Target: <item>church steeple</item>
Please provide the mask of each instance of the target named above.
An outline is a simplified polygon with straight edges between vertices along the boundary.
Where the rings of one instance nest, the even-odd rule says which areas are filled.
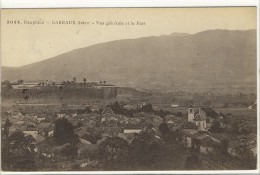
[[[193,105],[190,105],[188,108],[188,122],[194,122],[195,113],[195,109]]]

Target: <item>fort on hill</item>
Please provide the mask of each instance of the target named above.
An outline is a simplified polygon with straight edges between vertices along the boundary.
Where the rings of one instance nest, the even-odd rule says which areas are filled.
[[[8,84],[8,82],[2,83],[2,98],[6,100],[12,100],[16,103],[73,103],[77,101],[83,101],[87,99],[115,99],[117,96],[117,86],[110,84],[108,84],[104,81],[98,83],[94,82],[89,82],[77,83],[74,81],[65,81],[58,83],[51,81],[43,81],[25,82],[19,79],[19,81]]]

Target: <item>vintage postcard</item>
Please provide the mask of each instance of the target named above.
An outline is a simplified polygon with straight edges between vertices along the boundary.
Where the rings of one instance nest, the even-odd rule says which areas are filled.
[[[257,7],[194,7],[192,8],[90,8],[68,9],[1,9],[1,168],[3,172],[94,171],[165,171],[169,172],[198,170],[203,171],[257,170],[258,157],[257,80]]]

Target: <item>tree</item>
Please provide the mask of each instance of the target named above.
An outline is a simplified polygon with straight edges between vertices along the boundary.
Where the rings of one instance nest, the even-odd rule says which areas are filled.
[[[117,100],[116,102],[111,105],[110,106],[112,110],[115,114],[120,114],[121,110],[122,112],[122,108],[119,104]]]
[[[186,160],[185,169],[190,170],[197,170],[201,168],[201,162],[198,155],[196,151],[192,149],[190,152],[190,154],[191,155],[187,156]]]
[[[18,84],[23,84],[24,80],[18,80]]]
[[[164,122],[160,124],[158,128],[162,135],[166,135],[169,134],[170,131],[168,126],[167,123]]]
[[[162,147],[162,142],[157,138],[153,135],[146,132],[141,132],[143,133],[138,134],[135,139],[131,142],[129,150],[129,160],[128,165],[135,168],[136,167],[149,167],[157,163],[161,160],[161,156],[160,152],[163,148]]]
[[[188,122],[184,123],[181,127],[184,129],[198,129],[198,127],[195,123],[191,122]]]
[[[74,133],[72,124],[66,119],[64,118],[60,118],[55,121],[54,133],[53,134],[54,143],[57,145],[63,145],[67,143],[70,143],[70,147],[68,152],[71,154],[67,156],[70,156],[71,158],[75,158],[77,154],[77,144],[79,143],[79,139],[77,135]]]
[[[256,169],[257,161],[255,156],[254,158],[253,152],[249,149],[248,145],[242,144],[244,145],[239,145],[235,150],[237,157],[240,162],[240,166],[244,169]]]
[[[12,87],[11,83],[7,80],[5,82],[4,80],[1,84],[1,87],[8,90],[11,89],[12,89]]]
[[[28,136],[23,133],[19,131],[12,133],[9,137],[7,142],[3,143],[3,147],[6,149],[2,149],[2,156],[3,160],[2,161],[6,164],[3,164],[3,168],[7,170],[22,171],[28,171],[35,170],[36,168],[35,164],[36,152],[36,148],[35,143],[34,145],[35,140],[32,136]],[[8,153],[8,157],[4,156]]]
[[[12,124],[10,122],[8,118],[7,119],[4,126],[4,130],[3,130],[1,135],[2,149],[1,155],[2,165],[3,168],[7,168],[9,166],[10,158],[9,141],[9,129]]]
[[[133,116],[134,111],[132,110],[128,110],[124,108],[122,108],[124,107],[117,102],[119,101],[117,101],[111,105],[108,106],[111,107],[112,111],[116,114],[118,114],[128,116]]]
[[[102,139],[102,137],[100,133],[89,133],[91,134],[86,134],[82,136],[82,138],[92,143],[92,144],[96,144],[98,140]]]
[[[86,80],[87,81],[85,77],[83,79],[84,84],[85,82],[86,84]]]
[[[205,101],[204,100],[203,105],[208,106],[212,105],[211,104],[211,101]]]
[[[107,168],[114,168],[120,168],[120,165],[125,163],[127,159],[128,147],[128,142],[125,140],[121,138],[117,137],[110,137],[112,138],[108,138],[99,145],[99,155],[101,160]]]
[[[229,106],[228,102],[227,104],[226,102],[224,105],[224,108],[228,108]]]
[[[165,111],[161,109],[157,112],[155,113],[160,116],[162,118],[163,118],[167,115]]]
[[[183,116],[182,112],[177,112],[176,115],[178,117],[183,117]]]
[[[220,148],[222,153],[226,155],[228,152],[229,140],[227,139],[225,139],[221,141],[221,143]]]
[[[4,125],[4,130],[2,132],[3,137],[8,139],[9,135],[9,129],[12,125],[13,124],[9,121],[8,117]]]
[[[165,142],[168,143],[172,143],[176,144],[177,143],[181,143],[182,139],[182,135],[180,130],[178,129],[175,131],[170,131],[164,138]]]
[[[222,132],[221,124],[218,122],[214,122],[210,128],[209,131],[212,132],[218,132],[216,133]]]
[[[142,108],[140,110],[140,112],[154,112],[152,105],[153,104],[149,104],[142,106]]]
[[[60,118],[55,121],[55,124],[53,137],[56,144],[57,145],[61,145],[66,143],[70,143],[78,139],[76,134],[74,134],[73,127],[71,123],[65,118]]]
[[[74,84],[76,81],[76,77],[74,77],[73,80]]]
[[[239,129],[239,125],[237,121],[236,121],[232,123],[231,128],[231,133],[235,135],[238,134]]]

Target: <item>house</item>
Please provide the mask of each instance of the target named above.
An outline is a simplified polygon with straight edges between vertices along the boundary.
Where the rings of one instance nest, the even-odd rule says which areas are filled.
[[[251,133],[245,136],[246,141],[245,139],[244,143],[247,144],[249,149],[250,149],[256,158],[257,154],[257,135],[255,133]]]
[[[77,152],[78,156],[78,158],[90,157],[88,155],[94,152],[98,149],[98,145],[96,144],[90,144],[82,142],[80,143],[79,143]]]
[[[97,85],[91,86],[96,89],[110,88],[116,88],[116,86],[107,84],[101,84]]]
[[[215,144],[213,140],[208,136],[210,135],[204,134],[204,133],[194,129],[183,129],[182,132],[182,141],[183,145],[187,148],[193,148],[197,151],[203,154],[206,154],[214,152],[214,144]]]
[[[45,118],[43,117],[37,117],[37,119],[39,123],[45,120]]]
[[[122,125],[127,125],[129,123],[129,119],[128,118],[124,116],[120,116],[119,119],[119,124]]]
[[[165,122],[168,123],[173,123],[176,117],[174,116],[176,115],[168,114],[170,115],[166,115],[164,118]]]
[[[206,128],[207,130],[211,128],[213,120],[212,118],[208,117],[206,117]]]
[[[107,117],[102,118],[100,123],[96,123],[98,124],[95,126],[110,127],[118,127],[118,121],[115,117],[111,116]]]
[[[198,112],[195,112],[195,107],[191,105],[188,108],[188,122],[192,122],[196,124],[197,125],[199,130],[206,130],[207,126],[206,116],[206,112],[205,112],[200,108],[199,107]]]
[[[236,149],[239,145],[240,143],[236,141],[229,141],[229,145],[228,146],[227,151],[230,155],[234,156],[238,155],[236,153]]]
[[[257,143],[255,142],[250,144],[249,143],[248,147],[252,152],[255,158],[256,156],[257,158]]]
[[[90,119],[95,121],[99,121],[100,120],[102,116],[100,114],[94,113],[90,113],[92,114],[88,114],[86,117]]]
[[[27,127],[28,128],[35,128],[36,125],[34,125],[36,124],[29,121],[25,121],[25,123],[24,123]]]
[[[182,132],[182,141],[183,145],[187,148],[191,148],[194,144],[194,140],[197,134],[198,136],[199,134],[199,133],[197,129],[183,129]]]
[[[188,122],[193,122],[195,115],[195,107],[192,105],[191,104],[188,108]]]
[[[80,138],[79,137],[80,143],[85,144],[90,144],[92,143],[84,139]]]
[[[257,141],[257,135],[255,133],[251,133],[247,135],[246,134],[246,138],[248,141],[248,143],[252,142],[250,143],[255,142]]]
[[[141,108],[146,105],[146,102],[138,102],[137,104],[137,108]]]
[[[177,117],[174,115],[166,115],[165,118],[164,117],[166,123],[171,124],[172,124],[177,127],[181,127],[183,124],[187,123],[185,119],[181,117]]]
[[[20,113],[13,113],[12,115],[8,117],[8,118],[10,122],[10,123],[14,123],[18,121],[24,121],[25,120],[25,116]]]
[[[200,153],[204,154],[213,153],[214,151],[214,141],[207,135],[203,134],[195,138],[199,141],[200,150]]]
[[[141,121],[141,119],[137,118],[129,118],[128,121],[129,125],[136,125],[140,123]]]
[[[38,140],[38,135],[39,133],[37,129],[35,128],[30,128],[29,130],[29,128],[25,130],[24,129],[23,133],[28,136],[32,136],[35,140]]]
[[[83,126],[85,126],[91,128],[95,127],[96,123],[96,121],[90,120],[83,120],[83,123],[82,121]]]
[[[154,125],[149,125],[151,126],[146,126],[141,130],[144,132],[148,133],[152,135],[157,135],[157,136],[161,135],[161,134],[158,128],[153,126]]]
[[[121,138],[125,140],[129,143],[131,143],[134,138],[136,137],[136,133],[118,133],[117,137]]]
[[[197,125],[199,130],[201,130],[205,131],[207,126],[206,125],[206,114],[203,110],[199,109],[199,113],[195,115],[194,120],[195,124]]]
[[[101,123],[106,121],[109,122],[117,122],[118,120],[116,116],[117,115],[108,115],[110,116],[106,115],[108,116],[101,118]]]
[[[218,123],[219,123],[221,128],[226,128],[225,123],[224,125],[223,119],[218,118],[214,118],[212,122],[211,120],[211,124],[212,126],[215,122]]]
[[[176,124],[172,123],[167,123],[168,127],[170,131],[174,132],[180,128],[174,125]]]
[[[48,133],[48,136],[51,137],[53,136],[54,132],[54,130],[50,130]]]
[[[171,104],[172,109],[173,108],[176,108],[180,106],[177,104]]]
[[[215,113],[217,112],[213,109],[208,107],[201,107],[201,111],[202,109],[206,114],[207,117],[213,118],[217,118],[218,114],[219,113]]]
[[[153,125],[157,127],[163,122],[163,119],[159,116],[155,115],[153,116],[152,117]]]
[[[41,123],[37,125],[38,130],[40,135],[46,137],[48,136],[48,132],[52,130],[53,130],[54,126],[53,124],[49,123]]]
[[[37,82],[25,82],[21,84],[12,84],[12,88],[15,89],[28,89],[39,88],[39,85],[41,85]]]
[[[130,105],[129,104],[124,106],[123,107],[128,110],[132,110],[136,108],[136,106]]]
[[[224,119],[224,116],[222,115],[220,115],[216,117],[219,119],[222,120]]]
[[[61,118],[65,117],[65,114],[57,114],[57,118]]]
[[[86,131],[85,127],[81,127],[74,130],[75,135],[76,133],[80,138],[83,137],[84,135],[88,135],[89,133],[90,132]]]
[[[110,137],[114,137],[118,135],[118,133],[122,133],[122,128],[120,127],[116,127],[112,126],[114,127],[99,127],[100,132]]]
[[[183,129],[190,129],[197,130],[198,128],[196,124],[192,122],[186,122],[182,124],[181,127]]]
[[[210,133],[210,135],[209,135],[212,140],[218,143],[222,143],[223,140],[227,140],[228,138],[225,134],[221,133]]]
[[[34,123],[38,123],[38,116],[30,114],[26,114],[24,117],[25,122],[26,121],[29,121]]]
[[[109,107],[105,107],[102,111],[101,115],[105,117],[106,116],[114,115],[114,114],[113,110]]]
[[[143,129],[142,127],[134,126],[127,126],[123,129],[123,133],[128,134],[136,133],[137,134],[141,133]]]

